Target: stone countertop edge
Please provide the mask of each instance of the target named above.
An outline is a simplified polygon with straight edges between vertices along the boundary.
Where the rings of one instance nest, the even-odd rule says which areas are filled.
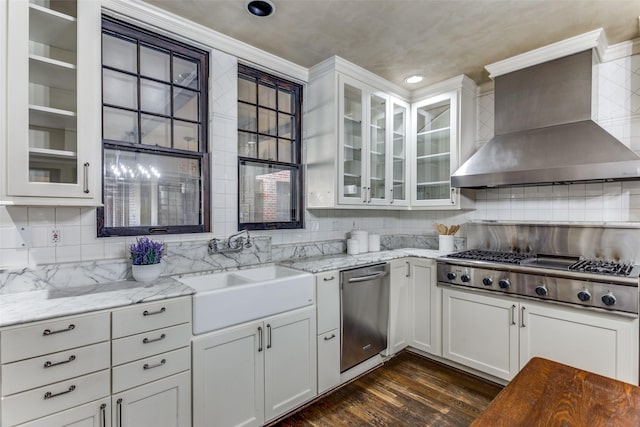
[[[165,276],[150,284],[146,284],[129,280],[66,288],[4,294],[0,294],[0,327],[7,327],[66,316],[83,314],[103,310],[123,307],[140,303],[191,295],[195,293],[193,289],[170,276]],[[316,273],[359,266],[372,263],[388,261],[405,257],[437,258],[447,254],[437,250],[405,248],[353,255],[341,254],[279,262],[278,264],[310,273]],[[175,275],[175,277],[183,277],[194,273]]]

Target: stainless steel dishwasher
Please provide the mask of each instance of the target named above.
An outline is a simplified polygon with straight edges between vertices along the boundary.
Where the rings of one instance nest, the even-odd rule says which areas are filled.
[[[341,307],[341,373],[363,361],[383,351],[387,346],[387,335],[389,311],[389,290],[390,286],[389,267],[387,263],[373,265],[340,271]]]

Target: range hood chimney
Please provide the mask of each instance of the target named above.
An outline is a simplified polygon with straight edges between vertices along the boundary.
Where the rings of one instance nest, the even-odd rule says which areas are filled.
[[[592,74],[597,70],[597,53],[593,48],[495,77],[495,137],[483,146],[451,176],[452,187],[477,188],[516,185],[527,185],[632,179],[640,179],[640,157],[593,121],[592,105],[597,105],[596,80]]]

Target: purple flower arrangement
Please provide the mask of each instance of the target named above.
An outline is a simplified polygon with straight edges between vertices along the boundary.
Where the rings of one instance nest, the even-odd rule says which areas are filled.
[[[136,238],[136,242],[130,246],[130,257],[133,265],[151,265],[160,263],[162,256],[163,256],[164,246],[163,242],[156,242],[146,237]]]

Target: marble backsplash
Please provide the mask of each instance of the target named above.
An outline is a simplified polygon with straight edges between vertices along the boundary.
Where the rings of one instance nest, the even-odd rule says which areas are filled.
[[[233,269],[260,264],[346,253],[346,241],[342,239],[318,242],[276,245],[271,245],[271,237],[260,236],[252,239],[253,245],[239,252],[208,255],[207,241],[173,242],[166,242],[166,254],[163,260],[165,267],[163,275],[169,275]],[[131,279],[130,261],[124,259],[84,262],[48,264],[35,267],[0,270],[0,295],[21,292],[40,290],[52,290],[126,280]],[[405,248],[438,249],[438,237],[433,235],[381,235],[381,250],[389,250]],[[464,239],[456,238],[456,250],[464,248]]]

